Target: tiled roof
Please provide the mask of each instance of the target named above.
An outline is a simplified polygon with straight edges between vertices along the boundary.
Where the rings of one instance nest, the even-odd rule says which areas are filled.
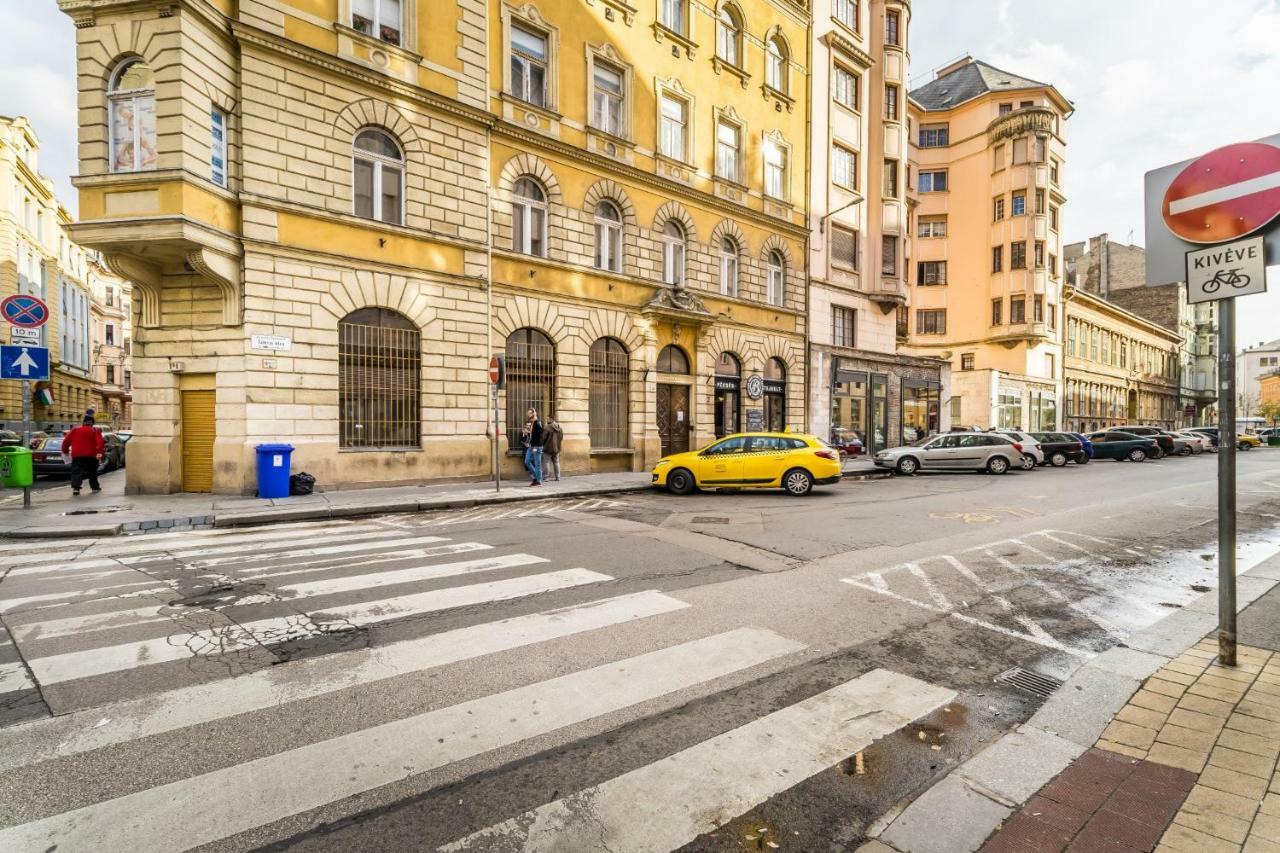
[[[910,97],[926,110],[947,110],[988,92],[1015,91],[1047,87],[1047,84],[1001,70],[983,62],[975,60],[911,92]]]

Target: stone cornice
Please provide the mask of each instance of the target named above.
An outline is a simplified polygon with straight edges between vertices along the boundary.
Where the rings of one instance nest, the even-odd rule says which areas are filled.
[[[825,34],[822,38],[830,49],[843,53],[850,57],[865,68],[869,69],[877,63],[874,57],[834,30]]]

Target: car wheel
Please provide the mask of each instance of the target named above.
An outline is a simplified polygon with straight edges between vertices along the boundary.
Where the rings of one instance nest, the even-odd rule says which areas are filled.
[[[1037,462],[1034,456],[1030,454],[1023,454],[1023,462],[1021,466],[1022,470],[1027,471],[1034,470],[1037,466]]]
[[[1252,445],[1247,443],[1242,442],[1238,444],[1238,449],[1242,451],[1248,451],[1252,449]]]
[[[986,472],[992,474],[1005,474],[1011,467],[1009,462],[1004,456],[993,456],[988,461],[985,468]]]
[[[1135,448],[1128,452],[1127,457],[1129,461],[1137,463],[1144,462],[1147,458],[1147,453],[1143,450],[1139,448]]]
[[[1152,458],[1158,460],[1163,458],[1166,454],[1162,447],[1157,445],[1154,451]]]
[[[1081,465],[1085,465],[1090,461],[1091,457],[1086,454],[1082,454],[1076,461],[1076,464]]]
[[[1185,457],[1190,456],[1194,453],[1193,449],[1189,446],[1185,446],[1179,451],[1179,455]]]
[[[899,474],[911,476],[915,474],[919,468],[919,462],[913,457],[907,456],[898,461],[896,469]]]
[[[1067,464],[1068,459],[1065,453],[1060,451],[1058,452],[1054,452],[1050,457],[1049,462],[1054,467],[1063,467]]]
[[[687,495],[693,492],[695,487],[695,482],[692,473],[685,469],[677,469],[669,474],[667,478],[667,488],[669,492],[675,495],[682,496]]]
[[[787,493],[796,497],[802,497],[808,495],[813,489],[813,478],[806,470],[797,468],[787,472],[784,476],[782,482]]]

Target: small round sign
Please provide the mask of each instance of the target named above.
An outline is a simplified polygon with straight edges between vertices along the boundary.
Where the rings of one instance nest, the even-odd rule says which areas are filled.
[[[1264,227],[1280,214],[1280,148],[1260,141],[1225,146],[1196,159],[1173,180],[1163,198],[1162,213],[1166,225],[1173,234],[1186,241],[1209,244],[1230,241],[1250,234]]]
[[[7,297],[0,304],[0,313],[7,322],[17,327],[33,329],[38,328],[46,324],[49,318],[49,310],[46,304],[35,296],[20,294]]]
[[[752,375],[746,381],[746,392],[748,397],[753,400],[758,400],[763,396],[764,388],[764,381],[760,375]]]
[[[501,378],[501,367],[499,358],[496,355],[491,357],[488,370],[489,377],[491,384],[498,384]]]

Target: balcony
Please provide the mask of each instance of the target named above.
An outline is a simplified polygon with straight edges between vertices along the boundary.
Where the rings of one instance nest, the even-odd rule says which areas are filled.
[[[1051,108],[1040,106],[1034,106],[1015,110],[998,117],[989,124],[988,131],[989,143],[994,144],[1006,139],[1027,134],[1043,133],[1054,134],[1057,115]]]
[[[1012,348],[1021,342],[1034,342],[1052,339],[1052,333],[1045,322],[1010,323],[1001,333],[992,336],[992,342],[999,343],[1008,348]]]
[[[907,299],[907,285],[902,279],[877,277],[867,291],[872,301],[876,302],[884,314],[889,314],[899,306],[905,304]]]

